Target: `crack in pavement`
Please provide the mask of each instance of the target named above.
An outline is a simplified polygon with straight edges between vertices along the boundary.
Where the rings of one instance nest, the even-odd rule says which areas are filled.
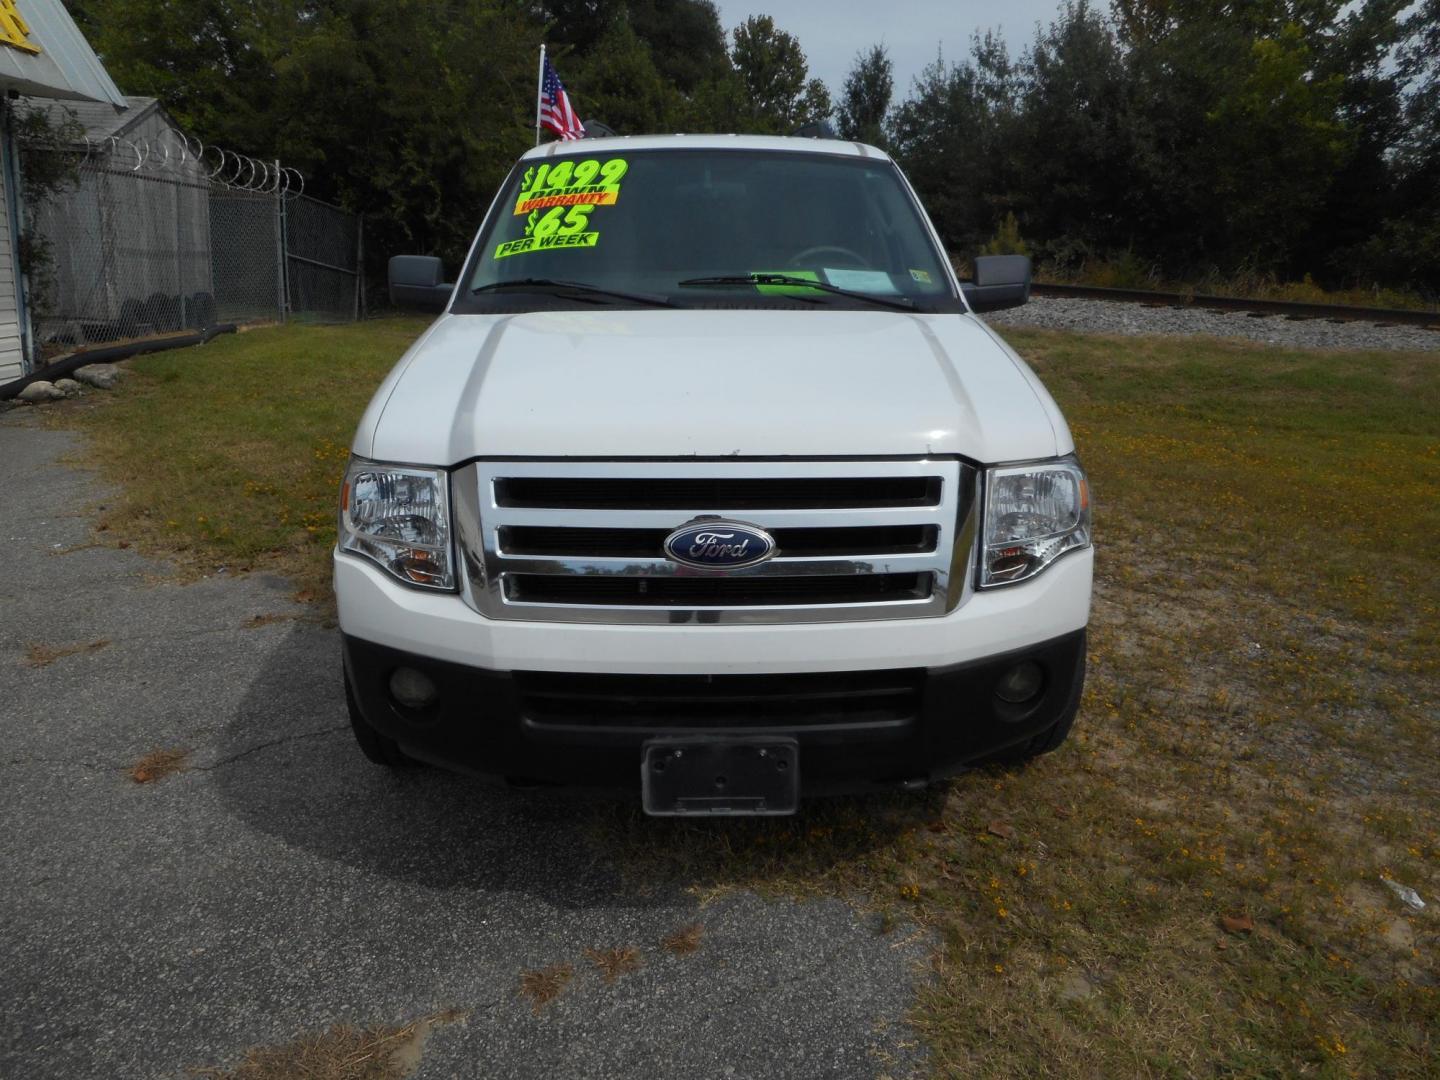
[[[62,759],[38,758],[17,758],[0,763],[0,768],[23,767],[37,765],[48,765],[76,767],[99,771],[118,770],[125,767],[86,761],[73,761]]]
[[[309,732],[287,736],[254,746],[223,759],[204,765],[187,766],[187,771],[212,771],[261,751],[289,743],[310,739],[349,730],[349,723],[341,725],[337,725]]]
[[[177,772],[205,772],[212,771],[259,752],[285,744],[319,737],[347,730],[350,725],[344,724],[284,737],[251,747],[225,758],[206,764],[184,765]],[[0,763],[0,768],[6,768],[42,765],[77,767],[98,771],[109,771],[122,772],[131,769],[132,765],[119,765],[96,762],[45,758],[17,758]]]

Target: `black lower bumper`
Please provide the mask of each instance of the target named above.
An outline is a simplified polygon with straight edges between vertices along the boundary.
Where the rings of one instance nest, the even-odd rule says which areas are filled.
[[[808,794],[923,783],[1031,744],[1058,725],[1068,726],[1078,708],[1084,678],[1086,633],[1082,630],[1035,646],[950,667],[769,675],[633,675],[495,671],[435,660],[344,636],[345,672],[363,721],[417,759],[461,771],[501,776],[517,782],[593,787],[639,787],[642,745],[654,738],[782,736],[798,740],[802,793]],[[409,667],[427,675],[439,692],[433,705],[417,710],[398,705],[389,688],[395,670]],[[1044,674],[1040,690],[1030,701],[1013,705],[995,693],[1002,676],[1024,661],[1034,661]]]

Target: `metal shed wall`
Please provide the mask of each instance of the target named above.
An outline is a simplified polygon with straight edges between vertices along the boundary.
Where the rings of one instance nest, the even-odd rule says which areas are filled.
[[[8,182],[9,164],[8,139],[0,132],[0,384],[26,374],[20,322],[20,308],[16,269],[15,247],[11,219],[12,194]]]
[[[33,212],[35,232],[51,243],[53,292],[44,308],[55,316],[114,323],[125,318],[125,308],[149,303],[157,294],[167,298],[166,309],[183,322],[179,300],[200,293],[213,294],[210,195],[206,186],[190,180],[117,168],[112,159],[81,169],[79,186],[54,198]]]

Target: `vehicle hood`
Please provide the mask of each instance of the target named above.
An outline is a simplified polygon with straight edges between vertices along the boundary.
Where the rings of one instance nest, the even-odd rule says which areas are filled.
[[[849,310],[764,311],[644,309],[443,316],[413,346],[379,389],[356,435],[355,453],[378,460],[451,465],[476,457],[516,456],[661,457],[896,455],[963,455],[986,463],[1049,456],[1073,449],[1063,419],[1036,377],[990,329],[973,316]]]

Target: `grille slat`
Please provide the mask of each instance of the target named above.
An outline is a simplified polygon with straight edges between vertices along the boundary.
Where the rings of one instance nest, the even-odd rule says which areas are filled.
[[[504,554],[573,557],[664,558],[663,542],[671,530],[562,527],[506,526],[499,530],[501,550]],[[869,556],[934,552],[939,531],[936,526],[903,525],[895,526],[777,529],[769,530],[778,543],[778,555],[785,558],[847,556]]]
[[[868,477],[726,478],[715,477],[669,478],[663,476],[636,478],[505,477],[496,479],[495,496],[498,507],[565,509],[682,509],[699,506],[717,506],[733,511],[764,509],[844,509],[878,507],[934,506],[941,501],[941,477],[929,476]]]
[[[507,574],[508,598],[523,603],[685,607],[786,605],[805,604],[850,604],[924,599],[930,592],[930,575],[913,573],[840,576],[708,578],[579,575],[573,576],[515,573]]]
[[[599,675],[516,671],[515,676],[521,713],[534,725],[574,728],[702,728],[791,727],[809,729],[863,725],[887,726],[912,722],[921,709],[924,672],[918,669],[784,675]]]
[[[693,692],[676,689],[646,689],[645,700],[657,706],[689,706],[701,700],[716,705],[737,705],[764,700],[754,693],[728,686],[723,680],[719,683],[708,683],[706,693],[700,698]],[[881,687],[807,691],[805,699],[818,703],[828,700],[844,703],[866,698],[884,698],[893,696],[896,691],[892,686]],[[593,688],[578,689],[548,688],[544,692],[544,697],[558,701],[588,702],[595,696]],[[625,701],[637,700],[631,697],[624,697]]]

